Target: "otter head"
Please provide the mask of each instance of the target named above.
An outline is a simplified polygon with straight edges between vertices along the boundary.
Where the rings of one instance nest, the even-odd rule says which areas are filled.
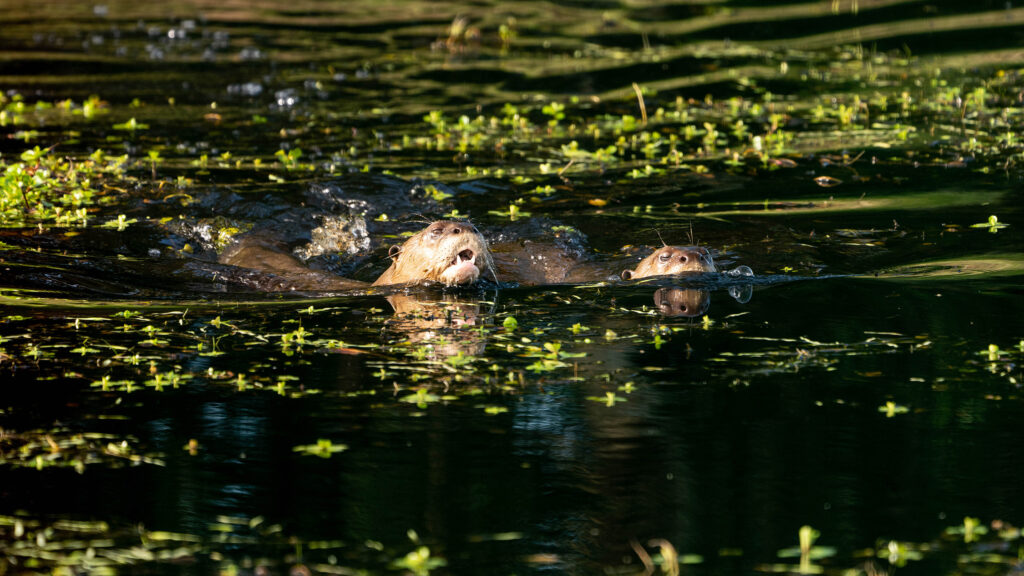
[[[634,270],[624,270],[621,275],[624,280],[636,279],[651,276],[692,274],[716,271],[711,254],[707,248],[696,246],[683,247],[675,246],[663,246],[641,261]]]
[[[393,246],[390,250],[391,266],[375,281],[374,285],[397,284],[430,281],[442,283],[449,286],[470,284],[476,281],[485,270],[493,270],[493,262],[485,240],[475,227],[467,222],[445,221],[435,221],[408,239],[400,246]]]

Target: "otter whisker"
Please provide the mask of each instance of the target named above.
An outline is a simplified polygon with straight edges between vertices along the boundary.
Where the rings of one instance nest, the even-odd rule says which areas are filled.
[[[657,228],[653,228],[653,229],[659,238],[663,245],[663,247],[668,246],[666,242],[664,240],[660,232]]]
[[[494,267],[493,259],[490,252],[488,244],[485,239],[483,239],[484,249],[485,247],[484,258],[484,263],[488,271],[490,271],[492,278],[495,283],[500,283],[495,270]]]
[[[417,212],[410,215],[408,221],[425,225],[428,225],[435,220],[433,220],[427,217],[421,213]]]

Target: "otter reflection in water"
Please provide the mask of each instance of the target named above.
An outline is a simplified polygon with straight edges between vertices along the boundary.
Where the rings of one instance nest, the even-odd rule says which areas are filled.
[[[660,287],[654,292],[653,301],[658,312],[665,316],[694,318],[705,314],[710,306],[710,292],[706,290],[691,288],[672,287]],[[749,302],[753,294],[753,286],[747,283],[729,285],[726,292],[738,302],[742,304]],[[740,266],[723,274],[736,278],[753,277],[753,271],[746,266]]]
[[[437,282],[450,286],[471,284],[487,273],[495,280],[492,257],[485,240],[471,223],[452,221],[435,221],[406,240],[402,245],[392,247],[389,253],[392,265],[371,285],[376,286],[425,282]],[[300,260],[275,243],[265,241],[257,237],[247,236],[220,255],[219,263],[254,270],[272,275],[267,281],[258,283],[262,290],[344,291],[365,288],[370,284],[310,269]]]
[[[402,333],[409,343],[429,345],[432,356],[436,358],[450,357],[461,353],[467,356],[483,354],[486,344],[485,336],[477,329],[482,321],[479,301],[464,301],[450,294],[445,294],[439,299],[422,298],[406,294],[394,294],[386,298],[392,306],[396,315],[388,322],[388,328]]]
[[[700,316],[706,313],[710,305],[710,295],[708,291],[675,287],[663,287],[656,290],[654,294],[654,303],[659,313],[665,316],[691,318]]]

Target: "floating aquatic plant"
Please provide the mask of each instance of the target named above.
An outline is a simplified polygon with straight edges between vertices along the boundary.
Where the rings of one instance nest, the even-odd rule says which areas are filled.
[[[994,233],[1009,226],[1009,224],[999,222],[997,215],[990,215],[987,222],[981,223],[976,223],[971,225],[971,228],[986,228],[989,232]]]
[[[307,455],[317,456],[321,458],[329,458],[334,454],[347,450],[348,446],[344,444],[335,444],[329,439],[318,439],[315,444],[294,446],[292,451]]]

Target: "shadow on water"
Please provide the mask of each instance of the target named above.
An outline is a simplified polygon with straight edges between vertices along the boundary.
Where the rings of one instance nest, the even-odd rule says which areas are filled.
[[[1017,284],[1011,280],[1017,280],[1024,275],[1024,258],[1019,254],[994,254],[956,259],[939,260],[910,264],[881,272],[876,276],[881,279],[897,281],[926,281],[941,282],[962,280],[967,281],[991,282],[1009,287]]]

